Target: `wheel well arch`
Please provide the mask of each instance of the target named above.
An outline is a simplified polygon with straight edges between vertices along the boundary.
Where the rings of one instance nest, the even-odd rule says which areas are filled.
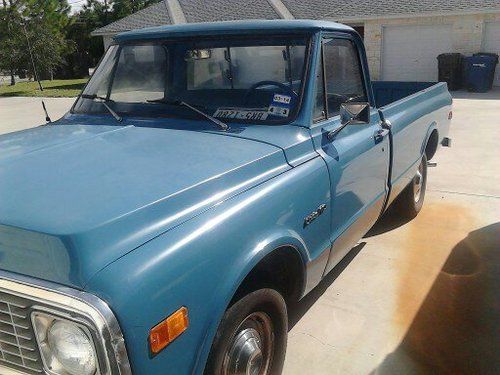
[[[437,129],[433,129],[426,142],[424,151],[427,158],[427,160],[431,160],[435,154],[437,150],[439,142],[439,137]]]
[[[305,266],[301,255],[297,249],[292,245],[284,245],[276,248],[267,254],[252,268],[239,285],[234,294],[229,304],[229,307],[245,295],[255,290],[262,288],[270,288],[275,289],[281,293],[288,305],[296,301],[301,297],[305,284]]]

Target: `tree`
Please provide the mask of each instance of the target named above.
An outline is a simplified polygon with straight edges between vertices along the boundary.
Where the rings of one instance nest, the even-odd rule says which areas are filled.
[[[64,31],[71,22],[69,15],[69,6],[66,0],[2,0],[3,7],[0,11],[0,68],[9,71],[11,78],[11,84],[15,84],[14,74],[19,71],[27,71],[30,76],[34,75],[33,68],[29,58],[28,41],[31,45],[35,63],[41,77],[52,77],[54,70],[65,62],[63,57],[72,51],[73,44],[65,40]]]
[[[54,74],[61,77],[85,77],[88,73],[88,68],[96,65],[103,52],[102,41],[98,38],[93,38],[89,35],[92,31],[144,8],[161,0],[88,0],[81,10],[74,15],[70,15],[70,7],[67,0],[0,0],[3,6],[0,6],[0,70],[8,71],[11,76],[11,84],[15,84],[14,75],[18,72],[26,72],[33,77],[33,69],[29,57],[26,33],[31,44],[35,62],[41,77],[50,77]]]
[[[72,23],[68,26],[66,35],[67,39],[73,41],[75,46],[74,52],[65,58],[69,61],[64,76],[81,77],[86,75],[89,67],[94,67],[98,62],[104,51],[103,50],[102,39],[89,36],[91,32],[97,29],[142,9],[161,0],[88,0],[79,12],[75,13],[72,18]]]
[[[148,6],[158,2],[160,0],[114,0],[112,8],[113,19],[117,20],[134,13],[138,11],[147,7]]]
[[[20,41],[19,38],[19,33],[16,33],[17,26],[20,22],[20,15],[16,8],[18,2],[12,1],[2,0],[3,7],[0,10],[0,68],[9,72],[11,77],[11,85],[15,84],[14,76],[16,68],[20,60],[20,56],[21,52],[19,46]]]

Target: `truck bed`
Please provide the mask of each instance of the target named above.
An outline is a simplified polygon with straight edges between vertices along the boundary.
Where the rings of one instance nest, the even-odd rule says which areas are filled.
[[[391,191],[390,202],[406,187],[413,177],[420,161],[423,150],[433,132],[436,138],[436,148],[448,135],[451,116],[451,97],[445,83],[425,82],[411,82],[379,81],[373,83],[373,89],[377,106],[382,118],[392,124],[391,132],[392,138],[392,156],[390,181]]]
[[[436,82],[415,82],[393,81],[373,81],[372,85],[377,107],[380,108],[423,90],[424,90],[438,83]]]

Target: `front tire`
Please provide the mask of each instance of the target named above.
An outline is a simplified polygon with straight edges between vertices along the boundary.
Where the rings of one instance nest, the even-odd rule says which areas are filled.
[[[406,187],[398,198],[396,203],[397,205],[397,210],[400,215],[406,218],[411,219],[417,216],[423,205],[426,191],[427,175],[427,159],[425,154],[424,154],[418,167],[417,171],[410,184]]]
[[[288,325],[287,311],[285,302],[281,294],[272,289],[260,289],[245,296],[228,308],[220,324],[213,343],[205,371],[205,375],[236,375],[240,374],[261,375],[272,375],[281,373],[283,366],[286,349]]]

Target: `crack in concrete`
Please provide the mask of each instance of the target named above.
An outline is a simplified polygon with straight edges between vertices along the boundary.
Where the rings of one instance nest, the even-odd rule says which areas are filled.
[[[326,343],[321,340],[313,335],[306,332],[296,332],[293,334],[289,336],[292,337],[298,335],[304,335],[314,339],[315,340],[321,344],[321,345],[330,347],[334,349],[339,349],[335,347],[335,346],[328,343]]]
[[[451,194],[455,194],[468,196],[472,196],[488,198],[500,199],[500,196],[494,195],[483,194],[473,193],[462,192],[454,191],[443,190],[435,189],[428,189],[428,191],[435,192]]]

